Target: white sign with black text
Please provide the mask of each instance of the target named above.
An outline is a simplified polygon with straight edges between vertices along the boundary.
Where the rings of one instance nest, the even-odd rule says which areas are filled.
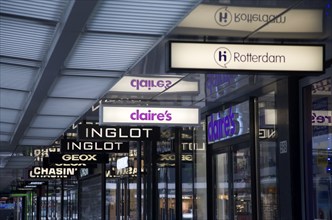
[[[257,32],[274,33],[318,33],[323,32],[323,10],[319,9],[293,9],[289,10],[285,8],[248,7],[239,7],[216,5],[201,4],[190,13],[179,25],[179,27],[212,29],[236,31],[244,31],[251,32],[266,24],[268,24]]]
[[[186,70],[214,70],[263,71],[287,71],[310,72],[322,72],[324,69],[323,60],[324,62],[324,47],[321,45],[273,45],[251,44],[230,44],[210,43],[188,42],[170,42],[170,68],[177,70],[183,69]]]

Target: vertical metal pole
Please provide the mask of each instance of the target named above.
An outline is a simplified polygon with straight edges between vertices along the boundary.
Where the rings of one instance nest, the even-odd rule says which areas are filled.
[[[147,145],[148,142],[145,142],[144,147],[144,161],[146,172],[147,172],[145,176],[146,180],[146,184],[144,196],[145,201],[145,205],[146,219],[149,220],[153,220],[152,213],[152,184],[152,177],[151,158],[151,144]]]
[[[61,179],[61,210],[60,208],[61,214],[61,220],[64,220],[64,179]]]
[[[151,175],[152,183],[152,201],[151,199],[152,205],[152,220],[158,219],[159,205],[158,186],[158,179],[157,172],[158,174],[157,161],[157,143],[154,141],[150,141],[151,155],[151,171],[152,177]]]
[[[48,220],[48,211],[49,203],[48,205],[49,201],[49,186],[47,181],[46,184],[46,220]]]
[[[120,220],[121,206],[122,200],[120,190],[121,190],[121,186],[120,183],[121,179],[119,178],[117,178],[116,187],[116,220]]]
[[[39,220],[41,219],[41,210],[42,212],[41,207],[41,188],[39,185],[37,191],[36,206],[36,219]]]
[[[141,220],[141,215],[142,217],[141,211],[142,213],[141,204],[141,199],[142,195],[141,188],[141,141],[139,141],[137,147],[137,192],[137,205],[136,210],[137,215],[136,219],[139,220]]]
[[[106,165],[107,164],[103,163],[101,165],[101,197],[102,195],[101,202],[101,220],[105,220],[106,218],[106,174],[105,176],[106,170]]]
[[[176,176],[175,182],[176,181],[175,185],[176,191],[176,218],[177,220],[181,220],[182,218],[182,148],[180,147],[180,143],[181,137],[180,128],[176,127],[178,128],[175,128],[175,139],[174,143],[175,151],[175,160],[176,168],[175,166]]]
[[[251,162],[251,172],[252,206],[252,219],[261,219],[260,210],[260,186],[259,181],[260,183],[259,174],[259,157],[258,134],[259,125],[258,118],[258,101],[256,97],[251,97],[250,100],[249,104],[250,114],[250,132],[251,144],[250,148]]]

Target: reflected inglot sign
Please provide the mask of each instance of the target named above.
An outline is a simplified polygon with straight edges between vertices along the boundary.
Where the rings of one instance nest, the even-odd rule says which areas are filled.
[[[229,71],[233,70],[240,71],[275,71],[282,72],[286,71],[291,72],[300,72],[321,73],[324,69],[324,45],[280,45],[270,44],[231,44],[211,43],[189,42],[170,42],[170,69],[173,70],[224,70]]]

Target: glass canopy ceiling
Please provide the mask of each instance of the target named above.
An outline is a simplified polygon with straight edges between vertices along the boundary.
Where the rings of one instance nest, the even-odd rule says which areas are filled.
[[[0,126],[1,130],[0,137],[1,143],[13,146],[18,145],[50,145],[72,124],[100,98],[104,95],[121,76],[127,72],[163,38],[187,13],[193,9],[200,1],[154,1],[150,0],[130,1],[77,1],[57,0],[55,1],[1,1],[1,30],[0,34],[1,42],[0,58],[1,78]]]

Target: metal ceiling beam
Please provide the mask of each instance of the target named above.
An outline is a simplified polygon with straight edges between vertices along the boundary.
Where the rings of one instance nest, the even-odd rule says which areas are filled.
[[[74,45],[86,24],[86,23],[98,2],[98,0],[76,0],[74,1],[69,1],[67,9],[58,25],[51,45],[47,55],[43,61],[39,73],[39,77],[33,89],[23,113],[18,123],[13,136],[10,142],[11,146],[17,146],[26,129],[27,129],[33,117],[38,110],[43,100],[47,97],[48,91],[52,84],[59,74],[64,62]]]

